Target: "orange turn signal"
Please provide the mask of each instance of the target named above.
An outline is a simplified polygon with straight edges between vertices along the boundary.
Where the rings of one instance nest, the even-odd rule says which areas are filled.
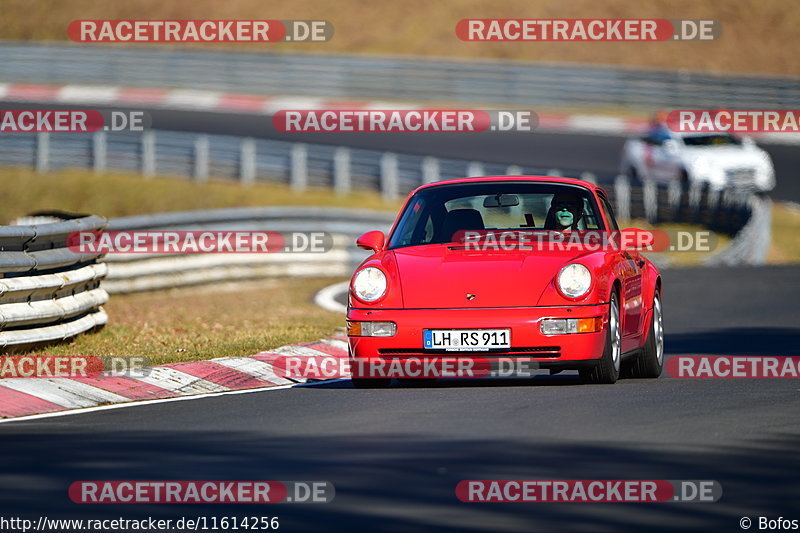
[[[581,318],[577,320],[577,333],[589,333],[601,331],[602,327],[602,317],[594,317],[592,318]]]

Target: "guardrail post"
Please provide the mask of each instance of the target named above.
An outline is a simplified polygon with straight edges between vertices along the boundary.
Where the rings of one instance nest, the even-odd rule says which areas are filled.
[[[143,132],[141,140],[142,154],[141,167],[141,171],[144,177],[151,177],[155,175],[156,171],[156,145],[155,132],[151,130]]]
[[[94,133],[92,140],[93,144],[92,151],[93,168],[94,172],[99,174],[105,172],[107,163],[107,136],[105,131],[99,130]]]
[[[552,168],[547,171],[546,175],[549,176],[558,177],[562,176],[563,172],[559,169],[555,168]]]
[[[39,132],[37,135],[36,164],[36,173],[45,173],[49,171],[50,153],[50,134],[47,132]]]
[[[507,167],[506,171],[506,175],[511,176],[522,175],[524,171],[522,167],[517,165],[511,165]]]
[[[485,175],[484,167],[482,163],[477,161],[473,161],[468,164],[467,169],[467,177],[479,177]]]
[[[385,200],[393,200],[397,198],[398,194],[398,160],[396,155],[387,151],[381,156],[380,163],[380,179],[381,193]]]
[[[614,183],[616,206],[616,214],[619,219],[624,220],[631,220],[630,210],[631,194],[629,176],[622,174],[616,176]]]
[[[291,163],[290,180],[291,188],[295,191],[302,191],[306,189],[308,182],[307,159],[307,148],[305,144],[299,143],[294,143],[291,148]]]
[[[341,195],[349,193],[351,189],[350,160],[350,152],[348,148],[344,147],[339,147],[335,150],[334,157],[334,193]]]
[[[718,230],[717,219],[717,211],[719,206],[720,190],[709,185],[706,197],[706,207],[702,214],[703,218],[703,224],[710,229],[714,230]]]
[[[434,182],[438,180],[440,176],[439,160],[432,156],[427,156],[423,158],[421,167],[422,171],[423,184],[426,184]]]
[[[194,177],[196,181],[201,182],[208,180],[209,168],[209,140],[207,135],[200,135],[195,138],[194,149],[194,156],[195,160],[194,169]]]
[[[240,144],[240,182],[245,185],[249,185],[254,184],[256,172],[256,147],[255,140],[251,138],[243,138]]]
[[[689,185],[688,199],[689,211],[689,221],[693,222],[696,221],[700,206],[700,201],[702,193],[702,184],[698,181],[692,181]]]
[[[720,208],[718,209],[717,222],[723,231],[729,231],[732,225],[730,222],[733,217],[732,214],[732,207],[735,190],[731,187],[726,187],[721,194]]]
[[[657,186],[654,180],[646,179],[643,184],[643,199],[645,216],[648,221],[654,225],[657,221],[657,214],[658,210],[657,197]]]
[[[682,185],[680,181],[673,181],[669,183],[668,190],[668,201],[670,209],[670,220],[677,221],[679,217],[680,204],[682,193]]]
[[[584,172],[580,174],[580,179],[589,183],[596,185],[597,183],[597,179],[595,174],[590,172]]]

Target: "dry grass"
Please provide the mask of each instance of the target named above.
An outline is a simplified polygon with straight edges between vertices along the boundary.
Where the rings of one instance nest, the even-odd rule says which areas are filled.
[[[669,260],[671,266],[697,266],[702,264],[702,262],[708,255],[727,246],[731,239],[729,236],[712,232],[708,242],[713,244],[713,249],[711,252],[699,251],[667,251],[656,253],[648,253],[649,256],[660,255],[666,256]],[[626,226],[644,229],[656,229],[668,232],[678,231],[690,233],[708,231],[704,227],[697,225],[676,223],[660,224],[655,226],[643,219],[636,219],[626,224]]]
[[[772,217],[772,244],[769,251],[767,261],[772,264],[796,264],[800,263],[800,227],[800,204],[776,202],[773,206]]]
[[[723,71],[800,75],[800,66],[794,44],[800,21],[800,10],[791,2],[783,0],[654,0],[647,2],[635,0],[509,0],[499,3],[482,0],[407,0],[403,2],[350,0],[298,0],[266,3],[261,0],[170,0],[128,0],[124,2],[98,2],[94,0],[5,0],[3,5],[2,35],[4,39],[35,40],[67,40],[66,29],[70,21],[77,19],[326,19],[335,25],[335,37],[328,43],[288,43],[264,45],[244,45],[249,50],[298,50],[316,52],[384,53],[569,62]],[[714,19],[721,22],[723,34],[719,41],[711,42],[674,42],[640,43],[631,42],[571,43],[567,42],[471,43],[459,41],[454,32],[455,24],[462,18],[627,18]]]
[[[316,306],[312,301],[313,295],[320,289],[338,280],[328,279],[281,279],[256,282],[222,284],[214,287],[175,289],[167,291],[113,296],[105,308],[109,315],[109,324],[98,333],[78,336],[71,343],[38,350],[33,354],[100,356],[145,356],[154,364],[208,359],[226,356],[246,356],[286,344],[316,340],[329,335],[345,324],[342,316]]]
[[[384,202],[377,193],[363,192],[342,196],[335,195],[328,189],[314,189],[301,193],[292,192],[286,185],[260,184],[245,188],[237,183],[211,182],[199,184],[184,179],[163,177],[148,179],[132,174],[118,174],[96,175],[82,171],[61,171],[39,176],[29,168],[0,169],[0,188],[3,192],[3,201],[0,205],[0,221],[6,223],[15,218],[35,211],[57,209],[78,213],[89,213],[109,217],[211,208],[277,205],[309,205],[349,207],[396,210],[399,204]]]

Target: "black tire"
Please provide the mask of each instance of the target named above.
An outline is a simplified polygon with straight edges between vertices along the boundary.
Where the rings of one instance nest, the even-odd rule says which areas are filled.
[[[654,295],[653,306],[653,313],[651,322],[648,331],[648,336],[640,354],[636,358],[631,366],[626,373],[626,377],[641,379],[651,379],[658,378],[663,371],[664,359],[663,324],[663,316],[659,292]]]
[[[354,387],[358,389],[375,389],[388,388],[391,383],[391,379],[387,378],[351,378]]]
[[[619,317],[619,306],[617,293],[613,291],[609,305],[609,315],[608,328],[604,352],[597,365],[591,368],[583,369],[579,371],[581,379],[586,383],[605,384],[613,384],[619,379],[621,363],[621,331]]]

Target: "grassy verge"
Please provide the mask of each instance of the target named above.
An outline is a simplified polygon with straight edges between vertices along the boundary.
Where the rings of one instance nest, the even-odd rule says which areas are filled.
[[[669,260],[671,266],[698,266],[702,264],[702,260],[709,255],[709,252],[701,251],[667,251],[658,253],[646,254],[652,256],[666,256]],[[653,225],[643,219],[636,219],[625,225],[632,227],[649,230],[656,229],[668,232],[678,231],[690,233],[707,231],[705,228],[699,225],[672,223],[668,224]],[[710,240],[714,245],[712,252],[723,248],[729,244],[731,237],[716,233],[712,233]]]
[[[768,254],[767,261],[772,264],[795,264],[800,263],[800,228],[800,204],[775,202],[773,206],[772,217],[772,243]]]
[[[39,175],[27,168],[0,169],[0,188],[3,192],[3,201],[0,205],[0,221],[7,223],[14,218],[39,210],[58,209],[72,212],[97,214],[108,217],[198,209],[232,207],[278,205],[302,205],[352,207],[397,210],[399,204],[386,202],[375,192],[361,192],[339,196],[327,189],[311,189],[302,193],[294,192],[286,185],[260,184],[246,187],[234,182],[211,181],[206,183],[197,183],[181,178],[160,177],[147,179],[135,174],[111,174],[97,175],[78,170],[68,170]]]
[[[128,295],[114,295],[105,307],[110,323],[98,333],[79,336],[68,344],[54,346],[32,352],[39,355],[126,356],[147,356],[153,364],[200,360],[228,356],[247,356],[286,344],[316,340],[329,335],[344,324],[343,316],[317,307],[311,299],[318,290],[338,280],[330,279],[282,279],[224,284],[213,287],[190,288]]]

